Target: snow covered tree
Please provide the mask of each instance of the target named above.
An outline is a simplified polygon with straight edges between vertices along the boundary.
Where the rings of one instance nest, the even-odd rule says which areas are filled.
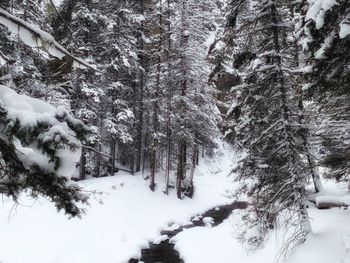
[[[242,219],[245,225],[242,229],[242,240],[250,248],[256,248],[261,247],[268,236],[269,230],[278,226],[279,219],[283,217],[287,225],[297,229],[289,240],[285,242],[285,252],[304,241],[307,235],[311,231],[306,207],[306,200],[307,196],[305,188],[309,176],[309,172],[303,159],[307,155],[307,150],[303,141],[303,135],[304,130],[297,117],[296,103],[292,98],[291,94],[298,86],[290,75],[292,68],[291,50],[293,46],[289,40],[293,27],[288,1],[279,0],[271,1],[257,1],[244,0],[240,1],[229,1],[227,5],[227,12],[225,29],[215,47],[219,66],[227,66],[227,61],[231,62],[235,70],[242,79],[242,84],[235,86],[232,90],[235,99],[229,112],[235,145],[240,150],[241,158],[235,170],[242,185],[240,193],[249,196],[253,205],[243,214]]]
[[[349,124],[350,117],[348,113],[349,105],[348,107],[349,94],[348,90],[350,81],[349,76],[349,68],[350,58],[349,54],[350,44],[350,2],[345,0],[335,1],[318,0],[308,3],[303,0],[302,5],[304,12],[304,23],[301,32],[301,37],[300,42],[306,53],[306,61],[305,66],[308,70],[304,73],[305,81],[304,90],[316,106],[317,114],[316,122],[320,125],[314,125],[314,143],[320,149],[318,153],[321,165],[328,167],[329,169],[325,176],[336,178],[338,180],[348,180],[349,164]]]
[[[91,138],[90,146],[94,146],[94,152],[86,152],[87,172],[95,176],[113,174],[116,160],[129,165],[133,171],[133,164],[134,155],[133,151],[126,152],[133,144],[134,137],[133,130],[135,112],[134,99],[137,94],[138,76],[141,69],[137,50],[139,29],[142,18],[134,12],[134,8],[129,1],[101,1],[97,3],[89,2],[76,2],[67,0],[63,4],[61,11],[61,16],[66,18],[70,23],[71,36],[69,32],[69,28],[65,26],[60,27],[57,34],[65,36],[63,42],[67,44],[73,52],[98,66],[100,72],[84,69],[70,73],[68,80],[75,92],[72,97],[74,101],[73,106],[76,111],[77,116],[86,122],[95,126],[96,133]],[[109,167],[109,171],[100,171],[100,166]],[[111,156],[109,160],[101,157],[101,154]]]
[[[172,101],[173,107],[174,130],[179,131],[174,135],[174,139],[178,148],[177,153],[177,175],[176,184],[178,197],[181,198],[181,192],[185,191],[189,196],[193,196],[193,176],[200,145],[214,146],[212,139],[216,126],[217,110],[214,102],[212,86],[207,81],[210,70],[210,64],[206,61],[207,47],[206,42],[210,32],[211,26],[215,20],[216,5],[211,1],[198,1],[184,0],[176,3],[177,19],[175,19],[174,32],[175,43],[174,44],[174,62],[172,67],[174,72],[174,84],[176,88],[173,92],[173,97]],[[186,177],[188,155],[191,162],[191,173]]]
[[[80,140],[84,139],[86,130],[81,122],[75,119],[63,108],[56,108],[42,101],[18,94],[5,86],[0,86],[0,106],[1,116],[0,124],[2,128],[0,144],[0,193],[13,198],[16,202],[22,191],[29,189],[28,193],[34,197],[41,195],[48,197],[56,206],[58,210],[62,209],[71,216],[79,216],[82,211],[77,202],[87,202],[87,197],[81,191],[79,187],[69,182],[74,171],[80,154]]]

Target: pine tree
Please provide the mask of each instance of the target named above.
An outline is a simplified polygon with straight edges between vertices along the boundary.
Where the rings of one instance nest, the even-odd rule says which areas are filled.
[[[80,202],[87,203],[87,196],[83,194],[78,186],[70,183],[70,177],[75,169],[75,163],[80,150],[80,142],[76,139],[83,140],[87,131],[81,122],[75,119],[63,108],[56,108],[37,99],[30,98],[24,95],[19,95],[12,90],[4,86],[0,86],[0,96],[1,108],[0,121],[3,128],[1,133],[0,148],[0,162],[1,166],[0,193],[10,197],[16,201],[22,192],[27,190],[30,195],[34,197],[41,195],[48,197],[56,206],[58,210],[63,210],[71,216],[80,216],[83,210],[76,204]]]
[[[227,6],[227,14],[224,33],[216,44],[216,49],[218,67],[224,66],[228,59],[233,58],[233,66],[242,80],[240,85],[233,87],[232,91],[235,99],[229,112],[234,133],[234,141],[242,156],[237,167],[238,177],[242,184],[241,193],[249,196],[254,205],[245,212],[242,218],[246,226],[242,231],[242,240],[251,248],[256,248],[262,246],[271,228],[277,227],[277,220],[283,213],[288,226],[297,228],[296,232],[285,244],[284,252],[304,241],[307,235],[311,231],[305,202],[307,196],[305,188],[309,174],[305,166],[302,156],[306,156],[307,150],[303,141],[303,135],[304,130],[297,117],[296,104],[291,95],[297,86],[290,74],[292,68],[291,53],[292,46],[288,39],[291,31],[291,23],[292,19],[287,1],[242,1],[230,1]]]
[[[178,18],[175,22],[174,29],[174,36],[177,41],[174,44],[174,52],[175,61],[172,67],[174,72],[176,89],[173,94],[173,100],[174,130],[178,131],[174,137],[178,147],[177,154],[177,194],[180,199],[183,189],[189,196],[193,196],[193,176],[200,145],[214,146],[212,137],[215,132],[217,112],[213,96],[213,90],[207,80],[210,68],[209,64],[206,60],[207,47],[206,46],[206,40],[210,33],[210,27],[214,22],[216,7],[212,1],[202,1],[200,2],[187,0],[177,2]],[[187,164],[187,159],[191,160],[190,174],[186,176]],[[211,115],[206,114],[210,112]]]
[[[347,142],[349,138],[349,115],[347,114],[349,94],[348,90],[349,84],[349,60],[350,28],[349,24],[350,18],[350,3],[347,1],[326,1],[321,0],[310,3],[302,2],[304,11],[304,23],[301,29],[301,38],[300,42],[304,49],[306,54],[306,59],[305,68],[307,69],[304,74],[305,80],[304,91],[314,103],[314,112],[317,117],[313,126],[314,141],[313,142],[319,149],[318,156],[320,160],[320,164],[329,168],[326,176],[340,180],[348,180],[349,159],[348,158],[349,148]]]

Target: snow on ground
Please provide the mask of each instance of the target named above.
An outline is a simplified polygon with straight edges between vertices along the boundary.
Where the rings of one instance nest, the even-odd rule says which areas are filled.
[[[175,243],[175,249],[180,252],[180,254],[186,263],[201,263],[226,262],[249,263],[273,263],[278,250],[276,245],[271,240],[268,244],[265,249],[261,250],[254,254],[248,255],[242,247],[234,238],[234,230],[233,223],[228,219],[218,226],[213,228],[209,227],[197,227],[185,230],[170,240]]]
[[[251,255],[244,251],[239,243],[234,238],[234,225],[232,219],[228,219],[218,226],[213,228],[207,227],[198,227],[186,230],[174,237],[171,241],[175,243],[175,249],[179,251],[186,263],[236,262],[243,263],[273,263],[277,258],[278,253],[284,233],[274,234],[264,248]],[[350,263],[350,224],[349,226],[350,211],[342,208],[336,208],[325,210],[319,210],[312,207],[309,211],[314,233],[309,238],[306,243],[297,248],[294,254],[283,262],[290,263]],[[338,184],[330,182],[325,182],[324,187],[325,189],[324,196],[335,195],[341,197],[346,194],[347,187],[343,184]],[[199,245],[198,240],[201,241]]]
[[[207,159],[199,168],[195,177],[195,185],[197,190],[193,199],[178,200],[173,191],[168,197],[162,193],[162,186],[160,185],[155,193],[151,192],[141,174],[133,176],[124,173],[119,173],[114,177],[88,180],[83,183],[85,190],[95,190],[105,192],[102,196],[97,195],[97,200],[92,199],[86,215],[81,219],[69,219],[61,213],[57,214],[55,207],[43,198],[36,202],[23,196],[21,201],[23,205],[13,208],[13,202],[7,199],[3,199],[3,205],[0,209],[0,262],[7,263],[122,263],[133,257],[140,255],[140,249],[148,246],[148,241],[159,240],[160,231],[172,224],[182,224],[188,222],[191,217],[217,205],[232,202],[229,198],[233,188],[232,178],[227,176],[233,158],[231,154],[227,154],[220,157],[221,161]],[[99,204],[98,199],[102,199],[104,204]]]
[[[124,173],[119,173],[114,177],[88,180],[81,184],[88,191],[102,191],[103,195],[96,195],[96,199],[92,198],[91,205],[83,219],[69,219],[61,213],[57,214],[53,205],[42,198],[37,202],[23,197],[20,206],[13,208],[13,202],[5,198],[0,212],[0,263],[125,263],[132,257],[140,257],[140,248],[147,248],[149,240],[159,244],[167,236],[160,236],[160,231],[169,227],[174,228],[187,223],[191,217],[215,206],[232,202],[231,196],[235,186],[232,176],[228,176],[234,156],[229,149],[224,149],[225,154],[214,153],[217,158],[203,160],[196,172],[195,180],[196,192],[193,199],[177,200],[174,191],[168,196],[163,194],[162,178],[158,175],[159,184],[156,192],[152,193],[148,188],[148,183],[140,173],[134,176]],[[264,249],[248,255],[234,238],[234,226],[233,218],[229,218],[217,227],[211,227],[210,222],[205,226],[184,230],[171,240],[186,263],[217,263],[226,262],[249,263],[274,263],[282,238],[283,234],[273,234]],[[350,263],[350,211],[338,208],[319,210],[313,208],[309,210],[314,233],[309,238],[285,263]],[[346,184],[338,184],[331,182],[324,182],[325,191],[315,198],[335,196],[342,198],[348,194]],[[103,204],[98,203],[101,198]]]

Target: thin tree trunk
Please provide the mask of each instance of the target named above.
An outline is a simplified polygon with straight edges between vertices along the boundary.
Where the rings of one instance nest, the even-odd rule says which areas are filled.
[[[96,169],[96,177],[99,178],[100,178],[100,173],[101,159],[101,155],[99,154],[97,154]],[[101,145],[99,142],[98,147],[98,151],[101,152]]]
[[[182,163],[183,165],[183,179],[182,177],[183,181],[186,177],[187,160],[187,146],[186,142],[184,142],[183,147],[183,155],[182,153],[183,159]]]
[[[171,119],[170,114],[172,109],[171,105],[172,93],[172,88],[171,55],[170,57],[171,49],[171,35],[170,4],[170,0],[167,0],[167,30],[168,28],[167,37],[167,42],[168,48],[167,52],[168,80],[168,88],[167,109],[167,129],[166,127],[167,133],[166,131],[167,137],[166,155],[166,159],[165,188],[165,193],[168,194],[169,190],[170,173],[171,165],[171,160],[170,162],[171,156]]]
[[[143,107],[144,85],[144,73],[141,69],[140,78],[140,89],[138,99],[139,106],[138,107],[138,118],[137,139],[136,160],[136,165],[135,169],[138,173],[141,169],[141,165],[143,162],[143,111],[144,111]],[[140,64],[144,67],[145,62],[143,53],[141,55],[140,60]],[[141,46],[140,50],[144,51],[143,39],[140,40]],[[144,4],[142,0],[141,7],[141,13],[144,14]],[[144,25],[142,21],[141,30],[143,33],[144,31]]]
[[[84,149],[82,148],[81,152],[80,163],[79,176],[79,180],[85,180],[86,178],[86,159]]]
[[[111,142],[110,150],[110,154],[112,158],[110,159],[111,161],[111,175],[114,176],[115,172],[115,164],[116,158],[115,160],[116,150],[116,144],[115,139],[112,139]]]
[[[189,191],[188,195],[191,199],[193,197],[194,191],[194,186],[193,181],[194,175],[196,164],[197,159],[198,155],[198,147],[196,144],[193,148],[192,157],[192,163],[190,175],[189,180]]]
[[[183,159],[184,161],[183,154],[183,142],[180,142],[178,156],[177,173],[176,186],[177,192],[177,196],[180,200],[182,197],[182,189],[183,171]]]

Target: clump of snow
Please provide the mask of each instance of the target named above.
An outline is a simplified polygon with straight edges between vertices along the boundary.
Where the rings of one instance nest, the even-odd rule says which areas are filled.
[[[212,226],[210,225],[214,224],[214,219],[211,217],[204,217],[202,220],[203,223],[207,226]]]
[[[335,32],[333,31],[330,36],[327,37],[324,41],[324,42],[320,48],[320,49],[315,52],[315,54],[314,54],[316,59],[325,59],[326,57],[326,55],[325,54],[328,49],[330,49],[334,41]]]
[[[344,38],[345,38],[350,35],[350,14],[348,14],[344,20],[340,23],[340,27],[339,36],[341,39]]]
[[[75,133],[70,129],[65,121],[59,121],[56,116],[61,116],[63,112],[67,113],[64,109],[55,107],[41,100],[18,94],[13,90],[5,86],[0,85],[0,106],[7,112],[7,129],[11,128],[16,122],[20,123],[22,129],[26,129],[30,130],[35,128],[38,124],[43,123],[50,125],[47,130],[41,133],[37,139],[42,141],[44,143],[52,139],[59,143],[61,138],[65,138],[70,142],[70,146],[74,146],[73,148],[62,145],[57,151],[57,155],[60,159],[60,168],[56,171],[58,175],[67,177],[68,179],[74,172],[76,163],[80,157],[80,144],[75,137]],[[15,147],[20,152],[19,157],[27,168],[37,165],[47,172],[54,172],[54,164],[49,162],[49,157],[40,150],[38,149],[36,145],[23,146],[18,138],[14,143]]]
[[[160,244],[162,242],[167,240],[168,238],[168,236],[166,235],[162,235],[160,236],[153,240],[155,241],[151,242],[154,244]]]
[[[323,27],[324,25],[324,21],[326,12],[330,10],[335,6],[340,4],[335,0],[311,0],[312,4],[306,15],[306,20],[310,19],[314,20],[316,24],[316,28],[319,29]]]
[[[199,221],[204,217],[200,216],[197,216],[193,218],[192,221]]]

